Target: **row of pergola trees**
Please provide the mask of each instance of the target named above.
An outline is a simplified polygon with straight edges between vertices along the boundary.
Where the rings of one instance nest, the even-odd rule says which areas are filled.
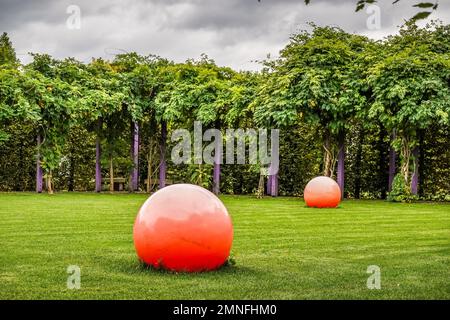
[[[305,32],[294,35],[289,43],[281,52],[281,56],[278,60],[265,63],[269,72],[256,101],[255,117],[259,123],[287,128],[295,124],[299,118],[318,127],[318,139],[322,139],[324,151],[324,175],[333,176],[337,161],[337,180],[343,193],[344,187],[345,137],[356,125],[363,128],[378,126],[392,133],[389,167],[389,191],[394,185],[406,194],[418,194],[418,165],[420,136],[424,130],[433,126],[449,126],[450,100],[449,78],[450,72],[449,56],[450,42],[450,27],[433,23],[422,29],[411,23],[407,23],[398,34],[377,43],[362,36],[349,34],[335,28],[314,28],[313,33]],[[396,180],[396,157],[400,155],[400,171]]]
[[[141,127],[146,128],[159,137],[159,186],[164,188],[167,174],[167,133],[176,128],[192,128],[194,121],[200,121],[204,128],[235,128],[262,127],[289,130],[300,122],[307,122],[317,129],[317,138],[323,141],[323,175],[335,177],[344,191],[345,138],[355,126],[366,127],[380,126],[392,133],[389,168],[389,187],[394,183],[396,156],[400,156],[400,169],[397,182],[406,193],[417,194],[419,143],[421,131],[431,126],[448,126],[450,107],[449,27],[435,24],[422,29],[408,23],[398,35],[378,42],[334,28],[313,26],[312,31],[296,34],[282,51],[279,59],[265,61],[262,72],[237,72],[225,67],[219,67],[204,55],[199,61],[189,60],[184,63],[174,63],[156,56],[143,56],[133,53],[118,55],[112,62],[94,58],[88,65],[72,59],[56,60],[45,54],[33,54],[33,62],[24,66],[19,65],[13,54],[3,59],[0,75],[0,120],[4,127],[15,120],[30,123],[36,128],[37,158],[36,171],[36,192],[42,192],[44,176],[49,193],[53,192],[52,173],[58,167],[69,132],[76,125],[85,127],[96,135],[95,191],[102,191],[102,170],[101,159],[106,157],[109,161],[110,189],[114,184],[114,157],[121,146],[117,144],[119,136],[126,130],[130,130],[130,192],[138,189],[138,158]],[[220,162],[215,162],[213,170],[213,192],[220,193]],[[275,197],[278,193],[278,176],[274,175],[267,178],[267,192]],[[2,47],[10,45],[4,33]]]
[[[37,154],[36,173],[36,192],[42,192],[44,176],[48,192],[53,193],[52,174],[59,164],[62,156],[61,152],[72,127],[83,126],[96,135],[95,191],[100,192],[102,188],[102,158],[109,158],[109,175],[111,192],[114,184],[114,157],[122,146],[117,144],[124,130],[131,130],[130,155],[131,163],[129,188],[131,192],[138,189],[138,177],[139,129],[144,124],[156,135],[160,135],[159,186],[164,188],[166,179],[166,142],[169,128],[185,128],[193,125],[194,121],[199,121],[206,127],[222,128],[246,122],[248,117],[242,118],[254,91],[258,75],[246,72],[239,73],[227,68],[221,68],[205,56],[200,60],[176,64],[155,56],[140,56],[135,53],[118,55],[112,62],[96,59],[87,65],[72,59],[58,61],[45,54],[35,54],[31,63],[23,67],[13,64],[2,67],[2,100],[11,112],[4,120],[30,122],[36,127]],[[214,165],[214,192],[219,193],[220,177],[220,162]]]

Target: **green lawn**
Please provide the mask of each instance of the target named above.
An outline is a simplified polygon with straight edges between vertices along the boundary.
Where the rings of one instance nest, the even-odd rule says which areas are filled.
[[[0,298],[7,299],[227,299],[450,299],[450,205],[430,203],[410,204],[396,204],[379,201],[346,201],[337,209],[307,209],[301,200],[293,198],[261,199],[239,196],[222,196],[223,200],[233,219],[235,236],[232,250],[236,265],[225,267],[215,272],[195,274],[176,274],[145,269],[139,264],[135,255],[132,238],[132,228],[136,212],[148,195],[71,194],[41,195],[26,193],[4,194],[0,195]],[[69,265],[81,266],[81,290],[69,290],[66,286],[67,276],[66,270]],[[366,272],[369,265],[378,265],[381,269],[381,290],[369,290],[365,284],[369,276]]]

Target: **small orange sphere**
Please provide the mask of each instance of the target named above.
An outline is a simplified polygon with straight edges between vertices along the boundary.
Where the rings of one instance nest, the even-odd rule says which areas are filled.
[[[341,191],[339,185],[332,179],[328,177],[324,176],[320,176],[313,179],[307,184],[304,190],[304,199],[308,207],[325,208],[334,208],[338,206],[340,202],[341,198]]]
[[[196,185],[184,184],[177,184],[163,188],[152,195],[141,207],[134,225],[134,242],[137,254],[143,262],[154,267],[181,272],[196,272],[216,269],[225,263],[230,253],[233,237],[233,226],[227,210],[219,198],[209,191]]]

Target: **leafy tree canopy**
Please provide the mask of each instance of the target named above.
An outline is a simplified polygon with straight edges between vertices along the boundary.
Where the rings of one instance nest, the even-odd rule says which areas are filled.
[[[411,21],[415,21],[425,19],[430,15],[433,11],[438,9],[438,2],[437,1],[433,2],[417,2],[411,6],[419,9],[419,12],[414,15],[411,19]],[[356,3],[356,7],[355,11],[357,12],[364,9],[367,5],[373,4],[377,2],[377,0],[357,0]],[[399,3],[402,0],[393,0],[393,4]],[[305,3],[308,5],[311,1],[312,0],[305,0]]]
[[[18,65],[18,59],[16,58],[16,54],[11,42],[6,32],[4,32],[0,37],[0,66],[3,66],[8,64],[14,66]]]

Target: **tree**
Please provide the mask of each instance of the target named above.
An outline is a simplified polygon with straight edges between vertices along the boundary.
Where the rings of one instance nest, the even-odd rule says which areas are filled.
[[[48,55],[44,54],[32,54],[33,58],[32,62],[25,67],[26,75],[23,87],[29,104],[35,109],[39,109],[40,113],[37,122],[38,164],[37,176],[38,186],[41,178],[40,166],[42,166],[46,178],[47,190],[49,194],[53,193],[52,172],[59,164],[61,157],[61,152],[70,128],[73,123],[73,119],[72,115],[76,113],[78,96],[76,88],[60,79],[56,73],[57,62]]]
[[[0,67],[4,67],[6,65],[11,65],[9,66],[17,67],[18,63],[18,59],[16,58],[16,54],[11,42],[6,32],[4,32],[0,37]]]
[[[120,135],[125,129],[126,124],[127,112],[123,106],[123,102],[125,98],[125,90],[120,81],[117,74],[109,62],[99,59],[93,59],[88,68],[89,75],[85,85],[87,89],[84,96],[82,105],[86,107],[84,117],[91,129],[96,132],[97,136],[96,147],[96,191],[99,192],[101,187],[101,160],[103,159],[108,165],[109,169],[110,187],[110,191],[114,192],[114,158],[119,154],[121,147],[119,139]]]
[[[432,51],[429,43],[424,43],[423,39],[433,39],[431,31],[419,29],[412,24],[407,24],[402,29],[400,35],[389,38],[387,44],[389,48],[388,54],[370,69],[369,83],[373,87],[374,101],[369,110],[369,117],[378,119],[388,130],[395,130],[396,136],[392,146],[400,153],[401,166],[400,171],[401,179],[397,179],[397,185],[404,189],[405,194],[417,193],[417,165],[418,153],[414,150],[418,144],[420,130],[425,129],[434,124],[449,125],[450,98],[449,78],[450,62],[448,54],[440,54]]]
[[[350,121],[365,104],[366,98],[361,92],[363,85],[363,79],[360,73],[360,68],[357,62],[368,42],[365,37],[348,34],[338,28],[314,26],[312,33],[305,31],[293,36],[290,43],[281,51],[281,59],[271,62],[266,62],[266,66],[272,71],[263,85],[257,102],[258,106],[255,111],[255,116],[258,123],[274,124],[285,128],[294,125],[300,117],[305,121],[316,126],[321,131],[324,151],[323,174],[332,177],[335,173],[335,164],[339,155],[339,182],[343,192],[343,170],[345,133],[350,124]]]
[[[67,58],[63,60],[55,62],[55,77],[70,85],[77,101],[76,110],[71,116],[71,122],[70,131],[67,136],[69,140],[68,143],[71,147],[67,149],[68,153],[64,154],[67,164],[69,173],[68,186],[68,191],[74,191],[75,180],[76,155],[75,153],[76,139],[73,134],[78,134],[82,132],[82,128],[90,129],[90,115],[84,112],[89,108],[91,112],[95,110],[86,98],[89,97],[89,82],[93,80],[90,76],[86,65],[72,58]],[[97,187],[97,178],[96,181],[96,191],[99,191]]]
[[[196,86],[191,92],[193,95],[192,100],[197,107],[194,113],[195,119],[207,127],[212,127],[217,130],[222,130],[226,121],[225,116],[231,104],[229,98],[230,89],[233,85],[233,77],[236,73],[229,68],[223,68],[217,67],[213,61],[204,56],[202,60],[196,64],[198,71]],[[214,159],[213,172],[213,184],[212,191],[216,194],[220,194],[220,187],[221,165],[223,161],[222,142],[219,137],[215,137]]]
[[[112,63],[118,73],[123,88],[125,92],[125,98],[124,102],[130,115],[131,119],[130,127],[131,131],[131,155],[133,166],[130,176],[130,191],[134,191],[138,189],[139,130],[140,124],[145,120],[151,124],[154,117],[154,100],[158,86],[157,67],[165,63],[165,61],[156,56],[151,55],[147,56],[139,56],[137,53],[119,54]]]
[[[424,28],[419,28],[411,21],[401,28],[399,34],[380,41],[370,41],[364,37],[348,34],[338,28],[313,26],[312,31],[293,35],[290,42],[282,51],[280,59],[264,61],[263,72],[238,72],[226,67],[219,67],[207,56],[182,63],[174,63],[151,55],[143,56],[133,53],[119,55],[112,61],[96,59],[87,65],[71,58],[57,60],[45,54],[34,54],[32,62],[24,67],[18,63],[12,45],[5,33],[0,40],[0,190],[31,190],[36,155],[36,188],[40,193],[45,173],[48,192],[68,186],[69,190],[77,189],[77,178],[83,178],[78,185],[86,190],[90,188],[94,165],[93,143],[96,147],[96,191],[100,192],[102,185],[102,166],[109,171],[110,189],[114,189],[114,175],[130,176],[130,191],[137,190],[139,169],[147,162],[148,191],[159,168],[160,187],[164,187],[167,170],[174,179],[195,183],[219,192],[263,194],[265,177],[260,164],[235,167],[221,165],[220,152],[216,152],[214,166],[198,162],[172,170],[166,163],[167,135],[179,128],[191,128],[195,121],[201,121],[205,129],[246,128],[282,128],[280,174],[268,176],[268,194],[298,195],[307,180],[321,171],[335,177],[344,191],[344,169],[348,172],[345,190],[349,197],[385,197],[388,177],[388,149],[392,148],[389,164],[394,190],[389,194],[389,198],[406,199],[417,192],[426,199],[448,199],[448,182],[450,90],[450,26],[432,21]],[[200,145],[202,153],[220,150],[219,139],[211,141]],[[400,174],[394,177],[397,152],[399,156]]]
[[[17,112],[21,113],[26,112],[26,103],[20,90],[20,80],[21,74],[17,71],[18,61],[16,57],[15,51],[7,34],[3,33],[0,37],[0,75],[1,79],[0,98],[0,123],[2,127],[11,119],[17,116]],[[5,140],[9,137],[0,126],[0,142]]]
[[[259,87],[261,78],[259,73],[242,71],[238,73],[234,73],[232,78],[226,84],[225,89],[219,97],[218,104],[222,106],[220,112],[221,121],[222,125],[234,128],[253,128],[256,126],[253,115],[252,104],[256,97],[258,87]],[[251,164],[251,169],[255,172],[259,173],[259,179],[256,193],[259,198],[264,194],[264,180],[267,174],[267,172],[261,163],[257,164]]]
[[[33,122],[38,120],[40,111],[36,106],[30,105],[27,99],[26,94],[24,91],[23,85],[27,80],[26,76],[18,70],[13,68],[5,69],[0,68],[0,143],[5,142],[10,137],[6,132],[6,128],[15,122],[20,121],[27,123]]]
[[[159,188],[165,187],[166,172],[167,168],[166,157],[166,143],[168,127],[189,126],[193,124],[194,118],[192,114],[195,103],[195,95],[196,83],[199,70],[193,61],[188,61],[183,64],[175,64],[171,63],[160,68],[158,74],[161,84],[160,88],[155,99],[155,117],[160,126],[160,155],[159,178]]]

